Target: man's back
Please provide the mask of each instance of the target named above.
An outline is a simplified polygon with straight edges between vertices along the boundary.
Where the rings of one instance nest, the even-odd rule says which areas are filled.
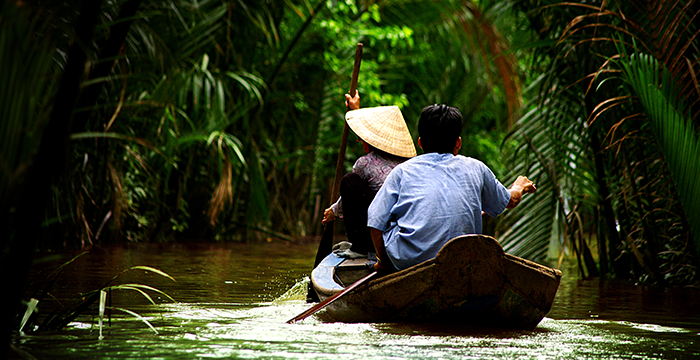
[[[492,172],[480,161],[459,155],[430,153],[416,157],[396,167],[389,176],[368,211],[368,226],[382,231],[387,253],[394,266],[399,269],[406,268],[434,257],[445,242],[456,236],[474,233],[481,233],[481,210],[492,216],[500,214],[509,202],[510,195],[504,186],[496,180]]]

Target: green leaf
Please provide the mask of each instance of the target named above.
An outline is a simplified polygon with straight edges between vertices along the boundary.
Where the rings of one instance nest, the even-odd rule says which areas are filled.
[[[158,334],[158,332],[152,324],[136,312],[127,309],[116,307],[113,309],[118,310],[124,312],[136,317],[138,319],[145,323],[147,326],[153,330],[155,334]]]

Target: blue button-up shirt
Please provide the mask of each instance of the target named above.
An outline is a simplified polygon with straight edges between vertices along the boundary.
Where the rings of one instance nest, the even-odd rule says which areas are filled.
[[[388,256],[397,269],[403,269],[435,257],[442,246],[452,238],[467,234],[480,234],[482,230],[482,210],[489,215],[495,217],[505,209],[510,199],[510,193],[495,177],[491,170],[480,161],[460,155],[428,153],[410,159],[394,168],[385,181],[368,210],[368,226],[383,231],[383,238]]]

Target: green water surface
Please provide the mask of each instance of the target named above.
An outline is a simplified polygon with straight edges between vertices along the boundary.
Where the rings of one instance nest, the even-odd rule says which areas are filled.
[[[155,331],[133,315],[114,310],[100,340],[96,306],[61,331],[40,331],[18,334],[14,339],[15,346],[35,358],[106,359],[148,358],[155,359],[197,359],[220,358],[245,359],[614,359],[688,359],[700,357],[700,299],[696,289],[660,289],[599,280],[580,280],[572,263],[565,263],[563,280],[551,312],[534,331],[515,331],[426,324],[347,324],[330,322],[320,314],[295,324],[286,324],[287,320],[310,307],[305,302],[305,284],[315,253],[315,245],[272,242],[261,244],[155,244],[123,246],[95,249],[69,266],[51,291],[55,298],[39,304],[39,314],[43,316],[60,302],[65,302],[76,294],[98,288],[115,274],[134,265],[147,265],[163,270],[175,278],[175,282],[146,271],[129,272],[117,282],[149,284],[171,295],[176,303],[153,292],[154,306],[134,290],[113,292],[111,305],[137,312],[154,327]],[[33,278],[37,281],[61,259],[39,265]]]

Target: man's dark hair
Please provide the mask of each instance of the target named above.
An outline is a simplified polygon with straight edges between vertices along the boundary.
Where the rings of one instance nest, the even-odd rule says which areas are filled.
[[[461,114],[457,108],[441,104],[424,107],[421,113],[418,125],[418,131],[423,150],[427,153],[431,152],[444,153],[452,153],[457,140],[461,134],[463,123]]]

